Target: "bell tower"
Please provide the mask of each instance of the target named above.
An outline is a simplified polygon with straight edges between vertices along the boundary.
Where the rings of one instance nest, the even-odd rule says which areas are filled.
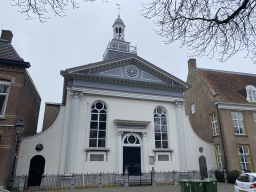
[[[113,39],[109,43],[105,52],[103,55],[103,60],[109,60],[118,58],[123,57],[134,54],[137,55],[137,48],[133,46],[130,46],[130,42],[126,42],[124,39],[124,33],[125,27],[124,23],[120,17],[120,14],[118,14],[118,18],[117,18],[112,26],[113,30]]]
[[[118,18],[115,21],[112,27],[113,27],[113,39],[124,41],[124,32],[125,26],[121,18],[120,19],[120,14],[118,14]]]

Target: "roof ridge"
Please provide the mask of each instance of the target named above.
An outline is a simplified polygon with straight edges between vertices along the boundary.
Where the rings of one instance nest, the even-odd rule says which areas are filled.
[[[201,68],[197,68],[197,70],[202,70],[209,71],[218,72],[227,73],[241,75],[245,75],[256,76],[256,74],[246,73],[239,72],[229,71],[219,70],[211,69]]]

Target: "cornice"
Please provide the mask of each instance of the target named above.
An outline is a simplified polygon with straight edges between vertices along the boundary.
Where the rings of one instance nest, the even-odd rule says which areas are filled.
[[[118,84],[122,84],[136,86],[141,86],[145,87],[156,88],[172,90],[178,90],[183,91],[187,88],[184,86],[172,85],[156,84],[158,83],[145,82],[133,80],[125,79],[121,79],[108,77],[94,76],[86,75],[80,74],[82,75],[76,74],[67,74],[68,79],[80,79],[94,81],[104,82]]]
[[[221,102],[216,102],[213,104],[218,105],[218,108],[221,109],[239,110],[241,111],[245,110],[252,111],[256,111],[256,103],[235,103],[227,102],[219,101]]]
[[[129,125],[133,126],[135,125],[146,126],[150,124],[152,122],[150,121],[141,121],[129,120],[125,120],[115,119],[114,122],[118,125]]]
[[[108,90],[100,89],[86,88],[82,87],[78,87],[72,86],[74,87],[68,87],[67,89],[71,91],[82,91],[85,95],[89,94],[94,95],[100,95],[118,97],[128,98],[137,99],[154,100],[159,101],[172,102],[174,103],[179,101],[184,102],[184,98],[168,96],[146,94],[130,92],[118,91]]]

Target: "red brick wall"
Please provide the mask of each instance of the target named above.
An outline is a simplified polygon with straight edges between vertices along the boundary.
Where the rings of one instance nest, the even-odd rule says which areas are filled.
[[[38,118],[40,106],[41,99],[34,86],[25,69],[18,66],[12,66],[4,65],[2,62],[0,65],[0,80],[7,80],[11,82],[15,77],[15,82],[11,83],[9,91],[5,114],[5,118],[0,120],[0,133],[2,137],[0,145],[0,186],[7,186],[10,173],[11,165],[13,156],[14,148],[14,141],[16,131],[15,130],[14,125],[22,118],[25,124],[24,135],[28,136],[36,134]],[[6,125],[11,125],[7,128]]]

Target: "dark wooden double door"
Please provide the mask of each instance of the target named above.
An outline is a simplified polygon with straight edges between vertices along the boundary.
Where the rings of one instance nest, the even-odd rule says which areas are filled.
[[[123,147],[123,174],[125,171],[125,166],[126,168],[127,166],[129,175],[140,175],[141,173],[141,151],[140,147]]]

